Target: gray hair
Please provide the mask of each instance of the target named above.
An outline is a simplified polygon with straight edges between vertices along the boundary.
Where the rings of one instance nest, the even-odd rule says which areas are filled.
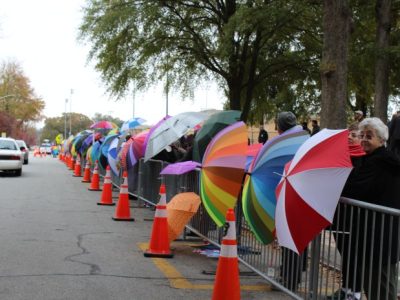
[[[359,128],[360,130],[364,130],[366,128],[371,128],[375,130],[378,137],[385,142],[388,140],[388,128],[382,121],[382,120],[376,117],[370,117],[372,118],[367,118],[360,122],[359,124]]]

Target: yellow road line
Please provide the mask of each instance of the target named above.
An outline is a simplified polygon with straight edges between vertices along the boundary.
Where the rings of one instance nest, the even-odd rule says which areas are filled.
[[[207,290],[212,290],[214,285],[210,284],[193,284],[189,281],[173,266],[166,259],[162,258],[151,258],[153,262],[169,281],[171,287],[179,289],[184,289]],[[242,285],[240,290],[249,291],[271,291],[271,287],[268,285]],[[148,247],[148,243],[138,243],[139,248],[144,252]]]

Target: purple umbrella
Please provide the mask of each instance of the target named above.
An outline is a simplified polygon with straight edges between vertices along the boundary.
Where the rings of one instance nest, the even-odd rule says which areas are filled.
[[[133,147],[133,145],[130,145],[129,148],[127,158],[127,168],[129,169],[133,167],[137,162],[137,160],[134,154]]]
[[[182,162],[171,164],[164,168],[160,173],[160,175],[178,175],[186,173],[195,170],[196,168],[201,166],[201,164],[197,162],[193,161],[186,161]]]

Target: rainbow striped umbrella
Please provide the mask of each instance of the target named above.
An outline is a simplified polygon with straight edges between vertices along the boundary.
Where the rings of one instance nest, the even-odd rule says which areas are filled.
[[[281,178],[285,164],[292,159],[299,148],[309,137],[308,133],[300,128],[296,127],[291,130],[289,130],[284,133],[269,140],[260,150],[250,166],[245,179],[242,195],[242,204],[245,217],[255,235],[260,242],[267,244],[273,241],[275,228],[275,214],[276,202],[275,189]]]
[[[204,206],[211,217],[218,226],[222,226],[225,222],[226,211],[230,208],[234,208],[242,185],[246,160],[247,140],[248,140],[246,125],[242,122],[237,122],[222,130],[212,139],[207,148],[203,158],[200,180],[200,193]]]

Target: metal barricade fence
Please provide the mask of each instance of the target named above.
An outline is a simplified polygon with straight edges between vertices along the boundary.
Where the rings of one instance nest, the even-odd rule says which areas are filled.
[[[333,225],[326,229],[311,242],[301,256],[288,249],[279,246],[276,242],[266,245],[259,242],[253,234],[244,217],[239,200],[236,208],[237,224],[238,256],[240,261],[245,265],[279,289],[296,299],[330,299],[329,296],[347,286],[353,290],[362,290],[364,299],[397,299],[398,277],[398,271],[399,250],[397,246],[400,238],[400,211],[370,204],[350,199],[342,198],[337,209]],[[199,170],[176,176],[160,176],[160,172],[168,163],[152,160],[144,163],[142,158],[138,163],[137,176],[137,199],[149,205],[155,205],[158,200],[159,187],[163,179],[167,187],[167,197],[168,201],[176,194],[182,192],[194,192],[199,194]],[[211,243],[219,246],[223,235],[223,229],[217,227],[208,215],[202,204],[187,226],[189,230],[206,239]]]

